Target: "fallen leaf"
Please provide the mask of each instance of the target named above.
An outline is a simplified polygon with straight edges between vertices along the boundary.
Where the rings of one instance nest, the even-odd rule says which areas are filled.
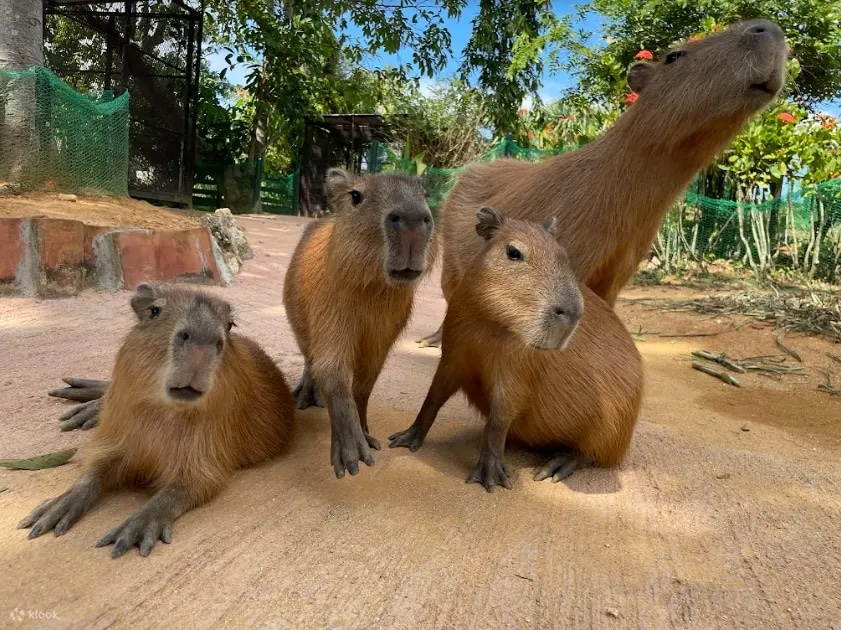
[[[70,449],[24,459],[14,459],[0,460],[0,467],[9,469],[32,470],[37,470],[55,467],[66,464],[76,452],[76,448]]]

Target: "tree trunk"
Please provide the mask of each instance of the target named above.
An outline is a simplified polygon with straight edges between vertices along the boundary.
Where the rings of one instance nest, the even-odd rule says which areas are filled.
[[[43,66],[43,10],[41,0],[0,0],[0,70],[23,70],[36,65]],[[31,86],[20,85],[13,88],[5,79],[0,79],[0,144],[3,154],[0,160],[0,179],[4,179],[19,182],[24,170],[29,150],[29,127],[36,110],[34,79]]]

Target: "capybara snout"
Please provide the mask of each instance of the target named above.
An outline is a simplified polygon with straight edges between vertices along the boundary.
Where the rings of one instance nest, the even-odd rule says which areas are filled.
[[[431,212],[423,200],[412,200],[393,209],[385,216],[383,225],[387,244],[387,276],[389,281],[396,284],[414,281],[421,277],[427,266],[427,251],[433,234],[434,224]]]

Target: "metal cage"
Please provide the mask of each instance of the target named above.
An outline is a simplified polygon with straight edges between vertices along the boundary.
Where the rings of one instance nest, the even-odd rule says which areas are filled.
[[[81,93],[112,90],[117,94],[128,89],[130,98],[129,167],[129,194],[136,197],[191,206],[194,174],[198,80],[201,67],[202,7],[195,8],[180,0],[130,0],[108,1],[73,0],[45,0],[44,17],[46,66]]]

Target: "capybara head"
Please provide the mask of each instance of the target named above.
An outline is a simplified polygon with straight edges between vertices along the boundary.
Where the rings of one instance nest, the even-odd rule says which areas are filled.
[[[646,125],[661,125],[674,130],[676,143],[685,142],[688,138],[680,137],[680,133],[696,134],[698,129],[722,129],[728,139],[752,115],[770,103],[779,93],[784,83],[787,46],[783,31],[771,21],[751,20],[736,24],[719,33],[677,46],[656,61],[637,63],[629,69],[627,80],[630,88],[639,95],[637,102],[630,107],[632,111],[649,113],[652,118],[646,120]],[[693,137],[694,142],[702,139]]]
[[[359,232],[371,236],[369,240],[362,239],[360,245],[368,250],[355,252],[362,265],[379,257],[387,283],[394,285],[405,285],[413,283],[423,276],[430,266],[432,254],[430,250],[434,228],[433,218],[425,198],[425,190],[419,178],[403,174],[392,173],[353,175],[339,168],[330,168],[327,177],[327,191],[333,206],[345,220],[352,220],[358,227]]]
[[[161,364],[159,372],[164,399],[170,402],[191,403],[201,400],[212,388],[220,361],[229,341],[229,332],[234,325],[231,306],[225,301],[205,293],[177,286],[143,283],[137,287],[130,303],[138,318],[135,330],[149,337],[149,349],[166,350],[166,360]]]
[[[529,346],[545,349],[565,349],[578,325],[584,309],[583,297],[565,249],[555,239],[555,217],[548,218],[542,225],[504,217],[497,209],[484,207],[479,210],[476,232],[487,241],[478,260],[478,268],[465,281],[470,282],[479,298],[479,308],[486,319],[518,336]]]

